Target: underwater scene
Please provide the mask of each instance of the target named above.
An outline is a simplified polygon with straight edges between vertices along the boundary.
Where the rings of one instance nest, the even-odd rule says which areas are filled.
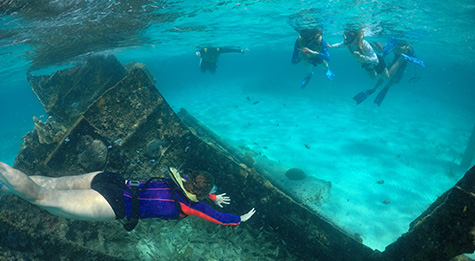
[[[472,167],[475,163],[475,2],[468,0],[445,1],[409,0],[334,0],[320,1],[280,0],[167,1],[7,0],[0,3],[0,161],[31,176],[61,177],[99,171],[117,172],[129,179],[146,180],[151,177],[168,177],[168,167],[184,171],[189,168],[209,171],[216,181],[217,195],[225,192],[231,201],[217,207],[210,200],[204,201],[218,211],[242,215],[238,226],[222,226],[201,215],[180,220],[142,219],[133,231],[127,233],[118,221],[94,222],[60,218],[25,201],[29,197],[13,191],[15,182],[8,180],[8,167],[0,167],[0,260],[123,260],[448,260],[457,256],[461,260],[475,259],[475,181]],[[444,224],[421,226],[435,216],[446,221],[452,234],[445,234]],[[407,247],[440,235],[442,244],[428,243],[419,249]],[[100,143],[96,159],[88,158],[89,143]],[[415,232],[415,242],[392,246],[403,235],[409,237]],[[461,208],[443,204],[452,200]]]

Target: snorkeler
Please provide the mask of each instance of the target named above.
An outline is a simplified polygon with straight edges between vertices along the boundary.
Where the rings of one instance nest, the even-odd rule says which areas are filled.
[[[300,84],[300,87],[303,88],[308,84],[313,75],[312,68],[320,64],[324,70],[327,77],[331,80],[333,79],[334,75],[330,69],[328,64],[330,57],[327,44],[322,36],[322,30],[317,28],[318,29],[303,29],[299,30],[299,36],[295,42],[294,47],[292,58],[291,60],[292,64],[298,64],[302,59],[307,70],[307,75]]]
[[[376,54],[369,43],[364,39],[364,33],[362,29],[357,30],[352,28],[349,28],[344,31],[343,38],[344,36],[344,41],[340,43],[329,45],[330,48],[336,48],[346,46],[356,61],[360,62],[362,66],[367,72],[371,79],[374,79],[378,75],[384,79],[388,79],[389,77],[388,71],[385,64],[382,56]]]
[[[412,47],[409,42],[402,40],[392,39],[383,49],[382,45],[376,42],[371,43],[372,46],[384,56],[392,52],[394,56],[393,60],[388,68],[389,80],[383,89],[379,92],[374,101],[378,106],[382,103],[388,91],[394,84],[399,83],[403,75],[408,62],[410,61],[419,65],[424,66],[423,62],[414,57],[414,51]],[[359,104],[365,100],[380,87],[384,80],[383,79],[379,79],[374,88],[363,91],[359,93],[352,98]],[[415,62],[411,61],[412,58]]]
[[[214,47],[204,47],[199,50],[198,50],[194,53],[201,58],[200,61],[200,68],[202,73],[204,73],[209,70],[209,72],[214,73],[215,73],[217,66],[217,62],[221,53],[244,53],[248,51],[248,49],[243,49],[235,47],[222,47],[218,48]]]
[[[216,195],[210,193],[214,186],[214,178],[210,173],[203,171],[193,171],[188,178],[182,178],[176,169],[172,168],[169,169],[170,178],[154,178],[144,182],[127,180],[119,174],[110,172],[93,172],[81,175],[54,178],[43,176],[28,176],[19,170],[15,169],[4,163],[0,162],[0,189],[0,196],[14,194],[37,206],[46,210],[52,214],[66,218],[89,221],[127,220],[123,227],[130,232],[141,218],[158,218],[166,220],[179,219],[188,216],[196,216],[215,223],[225,225],[238,225],[252,217],[255,212],[254,208],[244,215],[240,216],[218,212],[200,200],[208,198],[220,207],[224,204],[229,204],[231,199],[224,194]]]

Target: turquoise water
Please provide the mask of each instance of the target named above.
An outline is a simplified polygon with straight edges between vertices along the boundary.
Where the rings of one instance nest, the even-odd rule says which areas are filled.
[[[123,64],[134,61],[146,64],[157,80],[157,88],[177,112],[182,106],[232,145],[249,147],[288,167],[299,167],[310,175],[332,182],[332,194],[327,203],[317,209],[347,231],[360,234],[368,246],[382,250],[408,229],[408,224],[442,193],[456,182],[466,170],[458,167],[475,121],[474,59],[475,55],[475,4],[470,1],[179,1],[44,1],[17,1],[0,4],[0,120],[0,160],[12,165],[22,143],[21,137],[33,129],[32,116],[46,115],[26,80],[26,73],[47,74],[80,61],[89,53],[115,54]],[[352,98],[357,92],[374,87],[374,83],[344,49],[330,49],[330,66],[336,75],[333,81],[327,80],[321,68],[315,68],[313,79],[304,90],[298,86],[305,75],[303,66],[289,63],[297,34],[293,26],[320,26],[328,43],[336,43],[342,40],[342,32],[348,23],[365,25],[366,40],[384,43],[390,35],[410,41],[418,57],[425,62],[426,68],[409,64],[403,79],[390,90],[385,100],[379,107],[372,102],[374,96],[357,106]],[[196,46],[239,46],[250,50],[245,54],[221,54],[216,74],[202,74],[198,68],[199,58],[195,56]],[[407,82],[416,75],[417,81]],[[390,200],[391,204],[381,204],[385,200]],[[385,184],[376,184],[381,178]]]

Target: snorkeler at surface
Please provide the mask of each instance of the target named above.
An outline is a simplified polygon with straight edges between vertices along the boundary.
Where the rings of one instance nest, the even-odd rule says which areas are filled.
[[[351,28],[345,30],[343,35],[344,41],[340,43],[329,45],[330,48],[335,48],[342,47],[346,46],[356,61],[362,64],[362,66],[367,72],[371,79],[374,79],[378,75],[384,79],[389,79],[388,71],[385,64],[382,56],[376,54],[369,43],[364,39],[364,33],[362,29],[358,30]]]
[[[392,52],[394,55],[393,61],[390,64],[388,72],[389,77],[389,81],[385,86],[378,94],[374,101],[378,106],[382,103],[388,91],[394,84],[399,83],[403,75],[408,62],[409,61],[407,57],[414,58],[414,51],[412,46],[410,46],[410,43],[402,40],[393,39],[383,48],[378,42],[373,42],[372,45],[384,55],[386,55]],[[385,79],[379,79],[374,88],[363,91],[359,93],[352,98],[359,104],[365,100],[381,86],[384,80]]]
[[[37,206],[46,210],[52,214],[66,218],[89,221],[105,221],[128,218],[123,227],[129,231],[135,227],[139,219],[148,218],[158,218],[166,220],[179,219],[188,216],[196,216],[214,223],[225,225],[237,225],[248,220],[255,212],[254,208],[242,216],[217,212],[206,204],[199,201],[207,198],[213,200],[219,207],[230,202],[230,198],[224,194],[216,195],[210,193],[214,186],[214,178],[210,173],[203,171],[195,171],[187,178],[182,178],[176,169],[169,168],[170,179],[160,178],[143,182],[127,180],[119,174],[108,172],[93,172],[81,175],[54,178],[43,176],[28,176],[24,173],[4,163],[0,162],[0,189],[0,196],[14,194]]]
[[[308,84],[313,75],[312,69],[320,64],[324,70],[327,77],[331,80],[333,79],[334,75],[330,69],[328,63],[330,59],[330,55],[328,50],[328,46],[323,38],[321,29],[300,29],[299,32],[299,36],[295,42],[291,61],[293,65],[296,64],[303,60],[305,66],[307,70],[307,74],[301,83],[299,87],[304,88]]]
[[[199,50],[197,50],[195,54],[201,58],[200,61],[200,68],[202,73],[206,73],[204,72],[208,71],[212,73],[215,73],[217,66],[217,64],[220,54],[225,53],[244,53],[248,51],[247,49],[243,49],[235,47],[218,47],[220,48],[212,47],[204,47]]]

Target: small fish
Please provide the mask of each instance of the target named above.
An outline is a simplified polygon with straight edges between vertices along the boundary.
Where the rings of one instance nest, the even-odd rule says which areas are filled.
[[[378,183],[376,184],[384,184],[384,180],[380,180],[376,182]]]
[[[245,98],[248,100],[249,102],[251,100],[249,96]]]
[[[253,104],[255,105],[259,103],[259,101],[255,101]]]
[[[381,202],[384,204],[390,204],[390,200],[385,200]]]
[[[303,145],[308,149],[310,149],[310,145],[308,144]]]

